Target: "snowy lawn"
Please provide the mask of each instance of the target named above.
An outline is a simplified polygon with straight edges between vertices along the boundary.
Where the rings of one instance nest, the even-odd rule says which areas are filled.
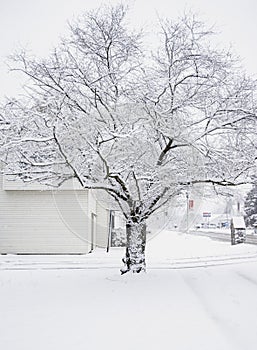
[[[255,246],[242,245],[232,247],[227,243],[214,242],[205,238],[168,232],[164,232],[149,242],[148,255],[149,269],[147,274],[120,276],[118,271],[120,250],[113,250],[106,260],[106,254],[100,251],[87,257],[22,257],[8,256],[0,258],[0,349],[9,350],[83,350],[150,349],[199,350],[255,350],[257,346],[257,258],[253,258],[257,250]],[[227,256],[227,263],[218,266],[194,267],[196,258],[203,262],[213,259],[214,264],[220,255],[221,259]],[[188,261],[193,263],[178,266],[174,264],[173,258],[178,262]],[[252,261],[242,259],[248,255],[252,256]],[[233,264],[233,256],[242,257]]]
[[[240,244],[232,246],[229,242],[223,242],[211,240],[209,237],[198,236],[193,234],[187,234],[174,231],[163,231],[148,241],[147,248],[147,255],[150,261],[163,261],[167,260],[171,261],[175,259],[187,258],[208,257],[240,256],[240,255],[244,256],[248,254],[257,254],[257,246],[246,244]]]

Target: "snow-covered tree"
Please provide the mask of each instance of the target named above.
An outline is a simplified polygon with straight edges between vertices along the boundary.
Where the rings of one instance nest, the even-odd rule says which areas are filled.
[[[248,193],[245,200],[245,221],[247,226],[250,227],[257,227],[257,185],[255,184],[251,190]]]
[[[256,156],[256,142],[254,135],[256,128],[256,108],[254,97],[256,82],[243,74],[238,62],[229,51],[220,50],[210,45],[212,32],[206,29],[205,25],[190,15],[174,20],[160,20],[159,31],[146,40],[147,35],[130,29],[126,19],[129,12],[122,4],[114,7],[102,7],[95,11],[86,13],[70,26],[70,36],[61,40],[60,44],[47,59],[35,59],[24,52],[14,55],[15,68],[24,73],[28,78],[25,97],[21,99],[10,99],[2,109],[1,121],[2,158],[5,163],[5,173],[27,181],[36,181],[58,187],[68,179],[76,178],[84,189],[102,189],[112,196],[123,213],[126,220],[127,234],[127,244],[123,272],[131,271],[138,272],[145,270],[146,221],[148,217],[191,186],[203,183],[224,186],[244,183],[253,168]]]

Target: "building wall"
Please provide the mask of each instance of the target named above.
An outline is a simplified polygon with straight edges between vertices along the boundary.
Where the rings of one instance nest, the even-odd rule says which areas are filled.
[[[50,253],[55,254],[86,253],[89,251],[87,223],[87,218],[78,211],[76,207],[70,205],[70,191],[61,191],[57,194],[53,195],[50,191],[0,191],[0,253],[24,253],[39,254]],[[87,206],[87,191],[78,195],[82,202]],[[62,204],[61,208],[56,207],[58,202]]]
[[[101,248],[107,248],[108,241],[109,225],[109,219],[110,211],[108,207],[106,202],[98,201],[97,202],[97,246]]]
[[[98,247],[106,249],[108,244],[109,229],[110,221],[110,211],[113,207],[113,201],[111,197],[104,191],[100,190],[96,191],[93,191],[94,196],[96,200],[97,218],[97,245]]]
[[[37,184],[26,184],[16,181],[12,182],[4,180],[0,178],[0,254],[12,253],[29,254],[81,254],[88,253],[92,248],[91,239],[94,225],[95,231],[94,246],[106,247],[108,236],[108,214],[107,203],[104,210],[101,205],[97,204],[97,197],[96,193],[81,188],[75,183],[67,183],[60,189],[56,190],[52,190],[48,187]],[[92,221],[92,213],[95,220],[95,226]]]

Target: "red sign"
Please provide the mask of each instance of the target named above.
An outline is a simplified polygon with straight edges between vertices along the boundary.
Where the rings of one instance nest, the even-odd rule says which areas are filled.
[[[194,205],[194,200],[189,200],[189,209],[193,209]]]

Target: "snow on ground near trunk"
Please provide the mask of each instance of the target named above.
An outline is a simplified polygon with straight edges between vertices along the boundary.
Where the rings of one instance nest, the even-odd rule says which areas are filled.
[[[103,350],[140,350],[167,349],[184,350],[255,350],[257,342],[256,326],[257,322],[257,261],[218,266],[174,269],[169,267],[169,259],[190,260],[198,258],[215,260],[219,256],[231,255],[244,256],[257,252],[255,246],[241,245],[231,247],[228,243],[215,242],[209,239],[170,232],[164,232],[148,242],[148,260],[150,265],[158,267],[166,260],[167,269],[149,269],[147,274],[121,276],[114,262],[119,266],[120,262],[115,260],[121,256],[122,250],[112,249],[106,262],[106,254],[100,251],[86,257],[26,257],[7,256],[1,257],[0,280],[0,349],[9,350]],[[83,259],[82,269],[76,269],[78,259]],[[37,262],[41,262],[37,269],[27,269]],[[13,268],[16,259],[16,269],[8,269],[8,259]],[[43,269],[53,262],[55,269]]]
[[[146,255],[148,268],[180,268],[200,265],[203,263],[209,265],[226,262],[241,262],[241,259],[251,259],[257,257],[257,246],[246,244],[240,244],[232,246],[229,242],[222,242],[214,241],[207,237],[197,236],[190,234],[181,233],[176,231],[162,231],[160,234],[150,237],[147,242]],[[82,255],[37,256],[29,255],[12,255],[0,256],[0,269],[60,269],[64,268],[68,269],[101,268],[110,268],[119,269],[121,266],[121,260],[124,255],[124,248],[111,248],[108,254],[105,249],[96,249],[92,254]]]

